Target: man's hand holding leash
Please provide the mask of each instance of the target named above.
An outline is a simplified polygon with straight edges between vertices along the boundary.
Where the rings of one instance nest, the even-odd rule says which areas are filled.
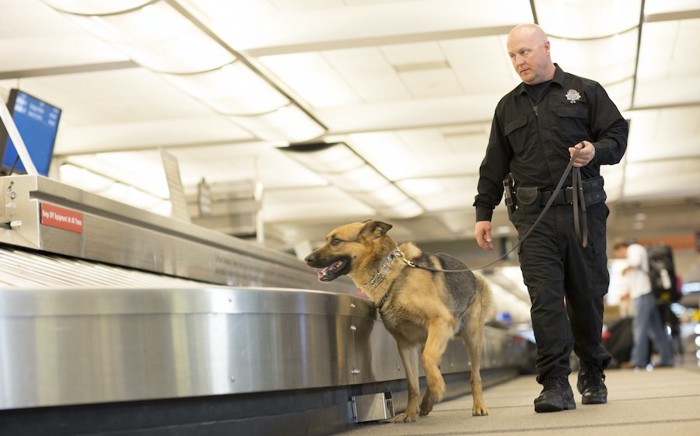
[[[582,167],[586,165],[594,158],[595,154],[595,148],[591,142],[587,141],[582,141],[573,147],[569,147],[569,152],[572,157],[577,149],[579,150],[578,156],[574,160],[574,168]]]

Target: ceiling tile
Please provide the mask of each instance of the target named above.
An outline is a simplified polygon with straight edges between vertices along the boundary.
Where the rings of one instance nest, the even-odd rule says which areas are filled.
[[[281,81],[296,95],[313,107],[319,108],[361,103],[360,97],[344,79],[342,73],[336,69],[323,54],[316,52],[311,53],[303,53],[260,57],[260,62],[270,71],[271,75]]]
[[[363,48],[357,49],[338,50],[323,52],[324,56],[343,79],[360,97],[363,102],[393,101],[409,99],[411,95],[402,82],[398,80],[398,76],[396,72],[386,59],[378,48]]]
[[[700,173],[697,169],[697,160],[680,159],[674,160],[668,160],[657,162],[650,162],[630,163],[626,164],[626,172],[624,188],[624,196],[627,201],[631,201],[657,198],[661,197],[665,200],[690,196],[697,196],[700,183]],[[649,183],[649,176],[654,174],[653,183]]]

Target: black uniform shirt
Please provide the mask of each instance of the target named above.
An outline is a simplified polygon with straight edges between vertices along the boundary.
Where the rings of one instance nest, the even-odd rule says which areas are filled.
[[[589,179],[600,175],[600,165],[616,164],[620,161],[626,149],[628,130],[628,124],[600,84],[594,81],[566,73],[557,64],[553,79],[543,92],[538,102],[532,88],[522,83],[501,99],[496,108],[485,157],[481,164],[478,185],[478,194],[475,198],[476,221],[490,221],[495,207],[501,200],[503,193],[503,178],[511,171],[517,186],[536,186],[544,190],[554,190],[570,159],[568,148],[586,140],[595,145],[594,159],[581,169],[582,179]],[[570,180],[564,186],[571,186]]]

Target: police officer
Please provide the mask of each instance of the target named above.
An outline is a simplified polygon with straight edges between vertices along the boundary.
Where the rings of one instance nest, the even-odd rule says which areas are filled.
[[[608,402],[604,371],[612,358],[602,345],[603,298],[609,283],[606,250],[606,219],[609,212],[599,166],[619,163],[625,151],[629,126],[600,84],[565,72],[550,59],[550,44],[544,31],[535,24],[521,24],[512,29],[508,36],[507,47],[513,67],[523,82],[501,99],[496,108],[485,158],[481,164],[477,195],[475,199],[476,215],[475,238],[483,249],[492,250],[491,220],[494,209],[504,194],[503,178],[512,173],[513,201],[511,219],[521,238],[531,227],[550,198],[555,196],[551,207],[520,247],[519,257],[522,273],[532,302],[531,316],[537,347],[537,380],[543,387],[541,394],[534,400],[536,413],[575,409],[576,405],[569,382],[571,350],[575,352],[581,363],[577,385],[583,404],[599,404]],[[562,191],[553,192],[576,151],[573,167],[581,175],[585,202],[575,209],[571,177],[567,178]],[[588,240],[578,231],[581,224],[588,233]],[[577,215],[581,222],[574,226]]]

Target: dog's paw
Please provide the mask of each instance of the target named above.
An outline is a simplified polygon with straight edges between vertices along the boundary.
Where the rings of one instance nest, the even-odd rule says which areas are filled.
[[[416,421],[417,417],[415,413],[412,414],[402,413],[398,415],[397,415],[393,418],[393,422],[396,423],[411,423]]]
[[[427,416],[433,409],[433,404],[431,403],[428,405],[421,405],[421,407],[419,411],[419,416]]]
[[[424,396],[421,403],[419,411],[419,416],[425,416],[429,414],[433,409],[434,403],[433,399],[429,392],[424,395]]]
[[[488,414],[488,410],[485,405],[481,404],[483,405],[474,405],[472,409],[472,412],[473,416],[487,416]]]

